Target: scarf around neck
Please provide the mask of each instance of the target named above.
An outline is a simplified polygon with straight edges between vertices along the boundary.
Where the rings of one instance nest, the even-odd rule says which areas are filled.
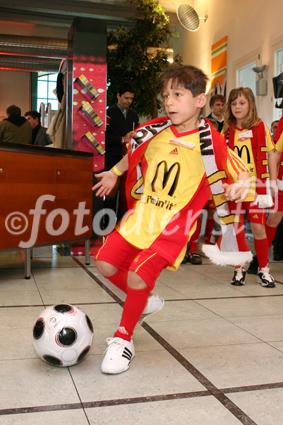
[[[216,207],[217,214],[219,218],[221,227],[222,235],[217,242],[217,245],[203,245],[202,249],[212,262],[219,265],[244,265],[252,260],[252,255],[250,251],[244,235],[243,228],[238,226],[239,221],[239,217],[237,213],[231,212],[230,208],[233,204],[228,203],[225,194],[223,183],[227,176],[222,157],[225,157],[224,153],[217,149],[217,139],[214,144],[214,140],[218,137],[223,137],[214,129],[212,129],[207,120],[202,119],[199,125],[200,147],[202,159],[206,175]],[[151,140],[159,133],[172,125],[171,121],[166,117],[163,117],[150,121],[138,129],[136,134],[130,143],[129,162],[129,167],[126,186],[128,199],[128,205],[131,209],[143,193],[143,176],[141,162],[147,147]]]

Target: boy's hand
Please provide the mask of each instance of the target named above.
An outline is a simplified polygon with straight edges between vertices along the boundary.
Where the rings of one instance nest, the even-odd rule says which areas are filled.
[[[110,193],[116,185],[118,178],[116,175],[109,170],[98,174],[95,174],[95,176],[99,181],[99,182],[95,184],[92,188],[93,191],[96,191],[96,195],[102,197],[110,194]]]
[[[239,181],[229,185],[225,183],[223,185],[225,192],[226,197],[228,201],[234,201],[237,203],[244,201],[248,194],[250,189],[250,183],[246,181]]]
[[[223,185],[228,202],[229,201],[234,201],[237,203],[244,201],[250,193],[251,189],[251,177],[249,173],[250,172],[244,171],[240,173],[238,177],[238,181],[235,182],[229,185],[225,183]]]

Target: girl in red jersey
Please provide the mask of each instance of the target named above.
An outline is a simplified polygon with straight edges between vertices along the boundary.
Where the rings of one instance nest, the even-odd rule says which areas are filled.
[[[270,237],[266,225],[266,208],[270,208],[273,204],[272,197],[270,193],[268,181],[269,173],[272,183],[276,182],[275,150],[269,130],[258,116],[256,108],[254,95],[251,89],[242,87],[231,90],[225,113],[224,133],[229,147],[235,151],[246,164],[252,176],[256,191],[256,198],[251,197],[246,199],[242,204],[243,212],[247,211],[247,218],[251,225],[252,232],[254,237],[254,245],[259,265],[257,273],[259,283],[264,287],[272,288],[275,287],[275,281],[269,270],[268,258],[269,250],[269,242]],[[246,267],[236,267],[234,273],[231,283],[232,285],[241,286],[245,284]]]

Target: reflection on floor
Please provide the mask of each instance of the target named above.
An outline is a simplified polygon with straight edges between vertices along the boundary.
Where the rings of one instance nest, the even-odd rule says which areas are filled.
[[[279,282],[275,289],[265,289],[256,283],[255,276],[248,275],[246,287],[234,287],[229,284],[232,269],[217,267],[206,262],[201,266],[183,265],[177,273],[166,271],[160,276],[156,291],[167,300],[164,309],[138,327],[135,336],[136,357],[129,371],[118,376],[107,376],[100,373],[100,364],[105,346],[105,338],[111,336],[120,319],[121,307],[116,298],[122,295],[103,279],[92,264],[86,268],[83,257],[62,257],[51,247],[34,250],[31,280],[23,279],[22,253],[11,251],[0,254],[0,420],[1,425],[66,425],[115,425],[119,423],[130,425],[223,425],[250,424],[267,425],[282,424],[283,408],[283,263],[271,263],[271,270]],[[32,346],[32,329],[34,321],[43,307],[59,303],[69,303],[77,305],[87,313],[93,322],[95,334],[91,352],[81,364],[65,369],[51,367],[37,358]]]

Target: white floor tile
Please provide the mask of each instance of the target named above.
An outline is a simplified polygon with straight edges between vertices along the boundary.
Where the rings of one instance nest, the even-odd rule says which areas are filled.
[[[222,346],[193,348],[181,350],[182,354],[215,385],[221,388],[250,385],[266,384],[283,381],[283,353],[264,343],[246,344]]]
[[[230,413],[217,401],[211,397],[202,397],[198,399],[173,400],[126,405],[87,409],[86,412],[90,420],[90,425],[115,425],[117,422],[117,417],[122,418],[123,422],[128,425],[146,425],[151,424],[182,425],[238,425],[239,421]]]
[[[148,352],[137,352],[135,357],[129,370],[125,373],[117,375],[105,375],[100,372],[100,364],[103,356],[88,356],[85,361],[71,370],[72,375],[76,386],[83,401],[104,400],[110,400],[120,398],[136,397],[170,393],[204,390],[204,387],[193,377],[174,359],[164,350]]]
[[[62,410],[64,411],[46,412],[38,412],[21,414],[7,415],[0,416],[1,425],[54,425],[87,425],[89,424],[83,411],[84,410]]]
[[[253,391],[248,393],[246,392],[231,394],[229,394],[229,398],[248,414],[253,421],[255,421],[257,425],[279,425],[282,423],[283,411],[283,388],[277,389],[269,389],[265,390]]]
[[[68,369],[60,368],[56,368],[48,365],[39,359],[25,360],[9,360],[0,362],[0,382],[4,384],[0,386],[0,409],[37,406],[58,404],[73,403],[79,402],[78,396],[71,379]]]

